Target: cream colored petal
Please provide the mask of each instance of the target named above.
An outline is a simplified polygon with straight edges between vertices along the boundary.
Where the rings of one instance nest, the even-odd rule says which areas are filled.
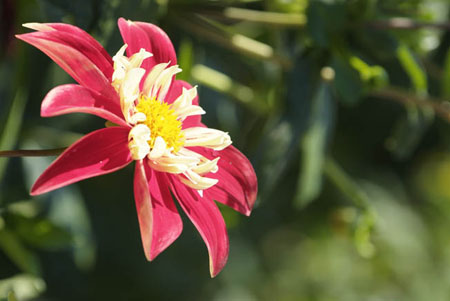
[[[145,73],[145,70],[141,68],[135,68],[130,70],[126,73],[125,77],[120,87],[120,95],[121,107],[125,118],[129,123],[134,124],[131,119],[131,115],[135,114],[135,107],[134,102],[139,96],[139,85],[140,81]]]
[[[170,62],[166,63],[162,63],[154,66],[147,76],[144,83],[143,90],[142,89],[143,94],[149,97],[150,97],[150,92],[152,87],[155,83],[157,79],[164,70],[170,63]]]
[[[26,23],[22,24],[23,27],[31,29],[38,31],[44,32],[47,31],[54,31],[55,29],[50,26],[40,23],[32,22],[30,23]]]
[[[194,105],[189,105],[191,106],[184,107],[183,110],[180,110],[176,111],[177,116],[178,114],[178,119],[182,121],[189,116],[200,115],[202,115],[206,113],[200,106]]]
[[[200,164],[199,164],[194,168],[191,170],[198,174],[201,175],[211,172],[215,174],[218,170],[217,162],[219,161],[220,157],[218,157],[212,160],[208,160]]]
[[[147,141],[150,139],[150,130],[145,124],[140,124],[135,126],[130,130],[128,138],[130,140],[128,145],[133,159],[138,160],[142,159],[146,157],[150,151],[150,147]]]
[[[197,95],[197,90],[196,86],[188,90],[183,87],[181,95],[172,103],[171,107],[175,112],[178,116],[178,118],[182,121],[189,116],[205,114],[205,112],[200,106],[196,105],[192,105],[193,100]]]
[[[141,112],[137,112],[133,114],[130,114],[129,121],[127,121],[131,124],[135,124],[140,122],[144,122],[147,118],[145,114]]]
[[[124,55],[125,51],[128,46],[127,44],[124,44],[113,57],[113,61],[116,61],[124,57]]]
[[[154,146],[149,154],[149,158],[155,160],[153,159],[157,159],[164,155],[165,152],[167,147],[166,143],[162,137],[158,136],[155,140]]]
[[[184,172],[189,169],[194,167],[200,163],[200,159],[196,157],[179,155],[180,154],[171,154],[170,152],[166,152],[163,156],[153,160],[149,160],[151,167],[159,171],[179,174]]]
[[[144,60],[148,58],[153,56],[153,54],[147,51],[143,48],[141,48],[140,51],[132,55],[129,59],[130,68],[139,68]]]
[[[213,186],[219,182],[217,181],[219,180],[206,177],[203,177],[199,175],[191,170],[188,170],[182,174],[185,176],[179,176],[180,181],[186,185],[190,187],[198,190],[202,190],[207,189]]]
[[[183,164],[164,164],[164,165],[159,163],[155,160],[148,160],[148,162],[149,166],[155,170],[162,172],[165,172],[175,174],[180,174],[187,170],[187,166]]]
[[[231,139],[228,133],[223,132],[219,130],[200,127],[194,127],[183,130],[185,141],[184,146],[201,146],[209,148],[216,150],[221,150],[225,148],[231,144]]]
[[[162,100],[164,99],[171,84],[173,76],[181,71],[182,70],[178,68],[178,65],[174,65],[169,67],[162,71],[158,77],[156,79],[149,92],[149,97],[152,98],[156,98]]]

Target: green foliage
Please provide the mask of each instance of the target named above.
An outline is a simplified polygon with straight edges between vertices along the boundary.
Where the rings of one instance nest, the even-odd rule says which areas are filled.
[[[266,0],[147,0],[143,1],[67,0],[4,0],[0,5],[2,25],[0,34],[0,150],[20,148],[41,149],[63,147],[71,144],[83,134],[104,126],[104,122],[95,117],[76,114],[44,119],[39,116],[40,102],[53,86],[72,82],[69,76],[39,51],[13,38],[13,34],[27,32],[20,24],[28,22],[67,22],[83,28],[99,40],[111,55],[123,45],[116,24],[118,17],[154,23],[162,27],[174,42],[182,72],[179,78],[198,86],[201,105],[208,112],[202,119],[209,126],[230,132],[234,144],[250,158],[257,172],[259,183],[258,201],[250,217],[244,217],[224,206],[220,206],[226,221],[231,243],[229,261],[222,273],[212,281],[208,276],[206,248],[186,217],[184,234],[152,263],[147,263],[142,251],[133,198],[132,169],[87,180],[39,197],[30,198],[28,189],[53,158],[0,158],[0,300],[54,299],[59,300],[346,300],[449,300],[450,239],[447,230],[450,226],[450,35],[448,29],[450,5],[447,1],[425,0],[401,1],[352,0]]]

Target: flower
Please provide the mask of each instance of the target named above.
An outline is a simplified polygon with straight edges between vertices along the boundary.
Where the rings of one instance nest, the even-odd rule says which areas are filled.
[[[231,139],[227,133],[206,127],[201,121],[201,115],[205,113],[198,103],[197,90],[184,81],[174,79],[179,71],[174,48],[168,36],[158,27],[148,23],[128,21],[120,17],[118,25],[125,44],[112,59],[101,45],[86,32],[75,26],[59,23],[29,23],[23,25],[37,31],[16,36],[45,53],[79,83],[56,86],[44,98],[41,108],[41,116],[48,117],[77,112],[92,114],[106,119],[111,126],[89,133],[67,148],[38,178],[31,189],[32,196],[42,194],[84,179],[116,171],[135,161],[134,192],[143,248],[147,259],[151,261],[177,238],[182,230],[182,222],[173,200],[171,192],[201,235],[209,252],[211,277],[216,276],[224,266],[228,258],[229,244],[225,223],[217,206],[214,201],[218,201],[248,216],[255,202],[257,191],[256,175],[248,159],[231,145]]]

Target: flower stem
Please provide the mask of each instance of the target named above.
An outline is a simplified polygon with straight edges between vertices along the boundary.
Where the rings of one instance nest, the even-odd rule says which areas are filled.
[[[61,154],[66,148],[65,147],[63,148],[50,149],[40,150],[22,150],[0,151],[0,157],[32,157],[49,156],[53,156]]]

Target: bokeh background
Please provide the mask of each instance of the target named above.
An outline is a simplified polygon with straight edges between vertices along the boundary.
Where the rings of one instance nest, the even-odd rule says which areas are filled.
[[[35,198],[27,195],[31,184],[54,157],[0,158],[0,300],[215,300],[450,300],[450,6],[447,0],[218,0],[214,1],[186,0],[0,0],[0,150],[19,149],[47,149],[67,146],[86,133],[104,126],[104,121],[94,116],[75,114],[46,119],[39,116],[40,101],[52,87],[74,81],[39,50],[14,38],[14,34],[27,32],[20,24],[28,22],[64,22],[76,25],[92,34],[113,56],[122,44],[117,25],[118,17],[155,23],[162,27],[173,40],[183,72],[178,77],[198,85],[201,104],[207,112],[204,121],[209,126],[229,132],[236,146],[250,158],[257,172],[260,189],[256,206],[249,219],[221,205],[229,232],[231,247],[228,265],[214,280],[209,277],[207,250],[193,226],[184,216],[184,230],[180,238],[153,262],[146,262],[141,245],[132,191],[132,166],[118,172],[84,181]]]

